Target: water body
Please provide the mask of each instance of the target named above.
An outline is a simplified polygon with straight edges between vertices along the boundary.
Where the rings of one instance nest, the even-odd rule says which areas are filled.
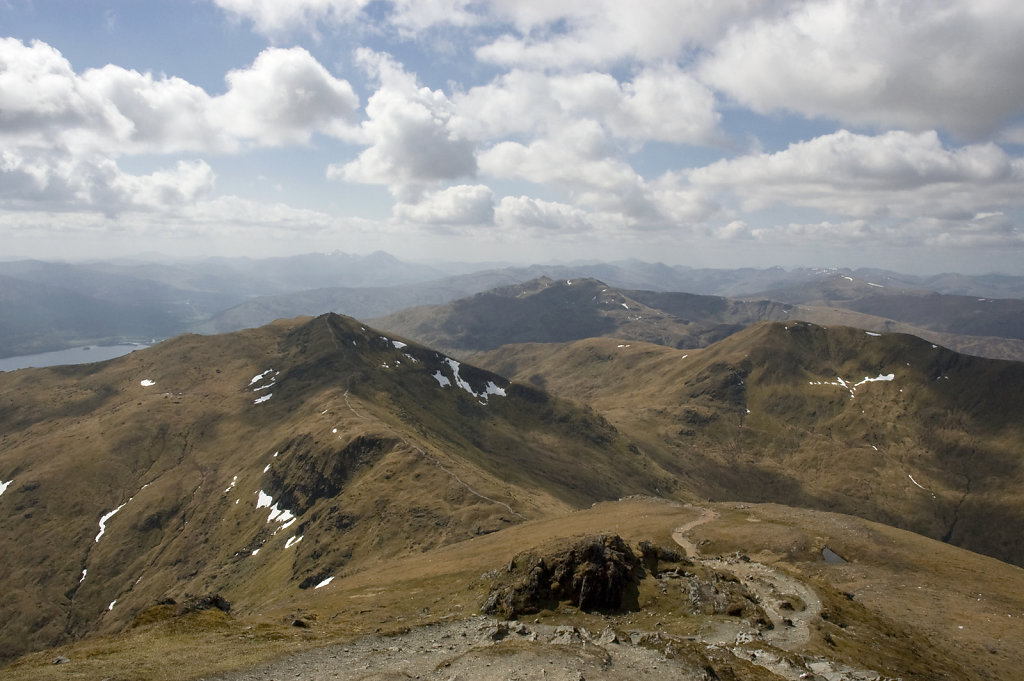
[[[82,364],[107,360],[122,356],[136,350],[148,347],[140,344],[122,344],[109,346],[88,346],[72,348],[39,354],[0,358],[0,371],[13,371],[19,369],[33,367],[44,367],[61,365]]]

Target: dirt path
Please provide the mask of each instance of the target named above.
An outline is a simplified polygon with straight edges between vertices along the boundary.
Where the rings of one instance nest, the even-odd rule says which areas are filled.
[[[811,625],[822,612],[822,602],[814,589],[801,580],[773,567],[738,556],[727,558],[704,558],[693,540],[686,535],[694,529],[717,519],[720,515],[712,509],[702,508],[699,517],[675,529],[671,537],[694,563],[713,570],[733,574],[756,598],[773,627],[756,629],[744,622],[735,620],[713,621],[703,628],[698,638],[705,645],[729,648],[736,656],[742,656],[784,678],[793,681],[808,678],[809,669],[818,677],[834,681],[854,681],[878,679],[880,675],[870,670],[856,669],[822,657],[804,658],[804,664],[794,665],[791,657],[782,652],[800,653],[811,640]]]

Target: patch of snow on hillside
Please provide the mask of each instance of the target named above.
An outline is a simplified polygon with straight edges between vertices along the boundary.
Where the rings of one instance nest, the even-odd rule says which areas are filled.
[[[451,385],[451,381],[438,370],[432,377],[438,382],[441,387],[447,387]]]
[[[882,334],[874,332],[866,331],[865,333],[870,336],[876,337],[880,337]]]
[[[263,470],[263,473],[267,473],[269,470],[271,466],[271,464],[267,464]]]
[[[236,474],[229,485],[224,491],[225,494],[231,491],[235,486],[237,482],[238,477]]]
[[[273,396],[273,392],[268,394],[254,400],[252,404],[257,405],[267,401]]]
[[[148,379],[144,379],[140,381],[140,385],[144,387],[149,387],[155,385],[155,381]]]
[[[618,343],[617,348],[627,348],[631,346],[628,344],[619,344]]]
[[[868,282],[868,285],[871,286],[875,287],[884,288],[884,287],[885,286],[874,283]]]
[[[96,536],[94,541],[97,543],[105,532],[105,525],[107,521],[123,508],[128,503],[126,502],[101,517],[99,521],[99,532]]]
[[[496,385],[493,381],[489,381],[487,385],[484,390],[484,395],[498,395],[503,397],[507,396],[505,390]]]
[[[894,380],[894,374],[890,373],[885,375],[880,374],[876,377],[872,378],[868,377],[864,377],[864,379],[854,385],[854,388],[869,382],[890,382]]]
[[[852,277],[847,276],[844,275],[843,278],[851,282],[855,281],[854,280]]]
[[[445,362],[448,364],[452,371],[455,385],[459,387],[475,397],[481,398],[486,401],[489,395],[507,396],[505,390],[496,385],[493,381],[489,381],[487,385],[482,392],[478,393],[474,391],[471,385],[464,379],[460,375],[461,364],[457,361],[451,358],[445,358]],[[434,376],[443,387],[445,384],[441,382],[442,375],[438,371]]]
[[[855,397],[856,391],[859,386],[872,382],[890,382],[894,380],[895,375],[891,373],[886,375],[880,374],[875,377],[864,377],[861,381],[852,384],[841,377],[837,377],[835,381],[809,381],[809,385],[829,385],[846,388],[850,393],[851,399]]]
[[[273,372],[273,369],[269,369],[259,374],[258,374],[252,378],[249,385],[251,386],[255,384],[261,380],[266,376],[272,372]]]
[[[269,508],[270,512],[267,522],[277,521],[283,523],[293,520],[296,516],[289,510],[282,510],[278,508],[278,504],[274,502],[272,497],[259,489],[256,508]]]
[[[287,540],[285,547],[287,549],[301,541],[303,537],[301,536],[293,536]]]
[[[0,482],[0,495],[2,495],[12,483],[13,479],[5,483],[4,482]]]
[[[407,347],[407,344],[403,342],[395,340],[391,341],[395,349],[399,349],[399,350],[404,348]]]
[[[908,474],[908,478],[910,479],[912,483],[923,490],[928,491],[928,490],[921,485],[915,480],[911,474]]]
[[[621,306],[626,309],[628,310],[629,308],[627,304],[625,303],[621,303]]]
[[[87,575],[87,569],[83,569],[82,572],[79,583],[83,582]]]
[[[114,599],[108,606],[108,611],[112,611],[114,607],[117,602],[117,599]]]
[[[256,549],[254,549],[251,554],[252,556],[256,556],[259,553],[260,549],[258,548]]]
[[[318,589],[326,586],[330,584],[333,580],[335,576],[329,576],[314,586],[314,589]]]

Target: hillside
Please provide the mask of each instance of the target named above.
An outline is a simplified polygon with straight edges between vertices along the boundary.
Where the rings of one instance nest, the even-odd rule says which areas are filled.
[[[748,302],[683,293],[619,290],[594,279],[553,280],[544,277],[521,284],[499,288],[446,304],[408,309],[374,320],[374,325],[453,353],[494,349],[504,344],[530,342],[555,343],[599,336],[611,336],[679,347],[701,346],[726,337],[750,324],[765,320],[786,319],[791,306],[764,301]]]
[[[523,376],[519,383],[335,314],[219,336],[184,336],[106,363],[11,372],[0,376],[0,576],[9,589],[0,620],[5,679],[354,679],[409,678],[695,679],[860,681],[876,678],[975,680],[1010,678],[1024,661],[1024,570],[952,545],[1015,557],[1020,548],[1021,509],[1015,401],[1021,387],[1021,365],[962,356],[912,338],[796,323],[758,325],[701,350],[687,351],[616,339],[510,346],[480,357]],[[947,544],[847,515],[749,502],[784,499],[795,505],[839,509],[940,536]]]
[[[495,531],[521,522],[629,494],[671,494],[676,484],[595,413],[448,358],[421,346],[385,337],[351,319],[330,315],[221,336],[183,336],[110,362],[0,373],[0,554],[0,582],[12,586],[0,609],[0,648],[7,657],[95,632],[118,632],[145,607],[163,599],[218,592],[242,613],[370,563]]]
[[[1020,447],[1024,434],[1015,406],[1024,392],[1024,364],[961,355],[910,336],[821,327],[805,323],[757,325],[702,350],[680,350],[613,339],[591,339],[567,344],[510,346],[474,357],[473,362],[592,406],[691,489],[709,498],[778,503],[854,514],[1024,565],[1024,499]]]

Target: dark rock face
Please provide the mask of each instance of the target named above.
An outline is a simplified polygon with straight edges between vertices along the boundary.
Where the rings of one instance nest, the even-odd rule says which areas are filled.
[[[531,551],[518,554],[510,563],[505,574],[497,577],[488,597],[482,607],[482,612],[511,619],[521,614],[536,612],[542,609],[556,607],[558,603],[567,601],[583,610],[613,611],[636,607],[637,584],[644,574],[640,559],[619,536],[600,535],[579,540],[570,546],[541,555]]]

